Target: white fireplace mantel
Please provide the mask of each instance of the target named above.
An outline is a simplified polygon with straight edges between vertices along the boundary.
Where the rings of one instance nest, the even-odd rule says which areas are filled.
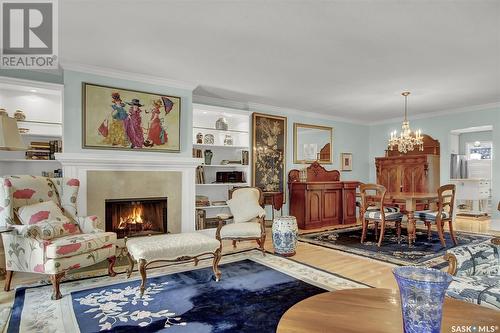
[[[64,177],[76,178],[80,180],[80,193],[83,194],[78,196],[78,205],[79,213],[83,215],[87,215],[87,171],[145,171],[149,172],[162,171],[171,171],[180,172],[182,176],[182,190],[181,229],[183,233],[195,230],[195,173],[196,167],[202,163],[202,159],[188,157],[174,156],[170,154],[156,153],[123,153],[111,152],[109,153],[61,153],[55,154],[55,158],[61,163]]]

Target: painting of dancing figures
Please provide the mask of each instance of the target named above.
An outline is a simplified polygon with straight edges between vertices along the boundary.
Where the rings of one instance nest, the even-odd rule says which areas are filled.
[[[98,149],[141,150],[163,152],[180,152],[180,121],[181,97],[168,96],[91,84],[83,82],[83,148]]]

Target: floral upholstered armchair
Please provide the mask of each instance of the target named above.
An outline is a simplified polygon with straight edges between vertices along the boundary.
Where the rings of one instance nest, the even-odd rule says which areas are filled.
[[[500,238],[493,238],[491,242],[453,248],[447,251],[445,258],[449,263],[448,273],[453,274],[453,281],[450,285],[447,291],[447,295],[451,297],[498,310],[500,310]]]
[[[97,228],[97,216],[81,217],[77,216],[76,201],[80,182],[76,179],[24,176],[6,176],[0,179],[0,226],[12,227],[12,231],[2,233],[7,272],[4,290],[10,290],[12,275],[14,271],[49,274],[54,288],[53,299],[62,298],[59,289],[60,281],[67,271],[92,265],[104,260],[109,261],[108,272],[110,276],[114,276],[113,266],[115,261],[115,253],[116,233],[106,232]]]

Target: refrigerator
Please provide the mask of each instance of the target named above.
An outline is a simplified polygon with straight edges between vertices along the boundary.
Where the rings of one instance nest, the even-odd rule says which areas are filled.
[[[468,177],[468,163],[466,155],[455,154],[451,154],[450,167],[450,179],[467,179]]]

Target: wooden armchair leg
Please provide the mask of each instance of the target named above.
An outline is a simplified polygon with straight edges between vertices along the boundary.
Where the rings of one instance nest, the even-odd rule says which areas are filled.
[[[385,230],[385,222],[384,220],[381,224],[380,236],[379,237],[378,243],[378,247],[380,247],[383,241]]]
[[[368,223],[367,221],[363,219],[362,224],[362,230],[361,243],[364,243],[365,240],[368,227]]]
[[[221,273],[218,266],[221,259],[221,249],[217,249],[214,254],[213,264],[213,268],[215,279],[218,283],[219,279],[220,281]]]
[[[427,237],[429,241],[432,239],[431,227],[431,223],[430,221],[426,221],[424,222],[427,228]]]
[[[111,277],[113,277],[117,275],[118,274],[114,271],[114,267],[116,260],[116,256],[112,256],[112,257],[107,258],[108,262],[108,275]]]
[[[436,221],[437,233],[438,231],[439,238],[441,243],[443,247],[446,247],[446,243],[444,238],[443,229],[443,223],[442,225],[441,221]]]
[[[396,224],[396,228],[398,244],[400,244],[401,240],[401,221],[397,221]]]
[[[233,248],[234,248],[238,247],[236,245],[237,241],[235,240],[232,241]]]
[[[13,273],[14,272],[9,270],[7,271],[6,272],[4,288],[4,291],[10,291],[11,284]]]
[[[453,225],[452,225],[453,223],[451,219],[449,222],[449,232],[452,239],[452,241],[455,247],[458,243],[455,235],[455,233],[453,229]]]
[[[63,297],[62,296],[60,290],[60,283],[65,274],[65,272],[61,272],[61,273],[54,274],[50,276],[51,281],[53,286],[53,293],[51,299],[54,300],[58,300]]]
[[[265,244],[266,235],[264,233],[262,236],[261,234],[261,238],[258,242],[259,244],[259,248],[263,255],[264,256],[266,255],[264,246]]]

